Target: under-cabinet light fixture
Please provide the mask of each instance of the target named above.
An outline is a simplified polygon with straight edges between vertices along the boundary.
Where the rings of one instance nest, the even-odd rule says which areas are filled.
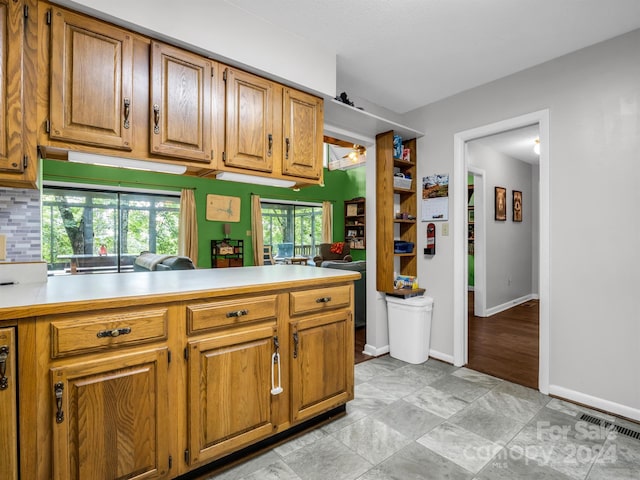
[[[237,182],[263,185],[286,188],[293,187],[297,183],[293,181],[267,177],[241,174],[230,172],[220,172],[216,174],[216,179]]]
[[[75,163],[80,163],[96,165],[123,168],[163,173],[178,174],[184,174],[186,171],[186,166],[164,163],[149,161],[132,159],[120,157],[115,157],[104,155],[89,154],[75,151],[68,151],[68,161]]]

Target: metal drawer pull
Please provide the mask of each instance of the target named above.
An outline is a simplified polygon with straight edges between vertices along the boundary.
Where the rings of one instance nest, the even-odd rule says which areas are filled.
[[[130,113],[130,99],[128,98],[124,98],[124,122],[123,126],[126,130],[130,128],[130,123],[129,119]]]
[[[154,129],[153,127],[154,134],[159,134],[160,132],[159,124],[160,120],[160,108],[158,104],[154,104],[152,108],[153,110],[153,117]]]
[[[298,352],[299,336],[297,331],[294,331],[293,334],[294,349],[293,354],[293,358],[297,358],[298,356]]]
[[[6,373],[7,361],[9,353],[9,347],[3,345],[0,349],[0,390],[4,390],[8,388],[8,378],[6,377]]]
[[[124,328],[109,330],[100,331],[96,334],[98,338],[113,337],[117,337],[121,335],[125,335],[131,333],[131,329],[130,327],[126,327]]]
[[[227,318],[238,317],[248,315],[248,310],[244,309],[242,310],[241,310],[229,312],[226,315]]]
[[[64,413],[62,407],[64,384],[61,382],[59,382],[54,385],[54,390],[56,405],[56,423],[62,423],[64,420]]]
[[[321,297],[316,299],[316,303],[327,303],[331,301],[331,297]]]

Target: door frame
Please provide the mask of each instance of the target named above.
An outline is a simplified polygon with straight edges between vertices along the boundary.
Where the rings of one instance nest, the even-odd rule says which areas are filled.
[[[467,291],[468,275],[467,252],[467,231],[464,227],[466,223],[468,160],[466,153],[466,142],[489,135],[535,124],[539,124],[540,152],[539,174],[540,178],[539,201],[539,344],[539,357],[538,388],[542,393],[549,394],[549,354],[550,288],[550,207],[549,142],[549,110],[545,109],[459,132],[454,135],[453,198],[453,229],[454,233],[453,278],[453,349],[455,366],[464,366],[468,360],[467,338],[468,334],[468,298]]]

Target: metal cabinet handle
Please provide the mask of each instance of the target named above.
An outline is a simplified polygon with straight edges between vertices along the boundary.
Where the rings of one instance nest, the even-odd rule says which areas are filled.
[[[248,315],[248,310],[244,309],[243,310],[233,311],[227,313],[226,316],[228,318],[246,316],[244,315]]]
[[[271,157],[272,153],[273,140],[273,136],[272,134],[268,134],[268,149],[267,156]]]
[[[153,107],[154,128],[154,134],[159,134],[160,132],[159,126],[160,116],[160,108],[158,104],[154,104]]]
[[[96,334],[98,338],[113,337],[117,337],[120,335],[125,335],[131,333],[131,328],[129,327],[124,327],[124,328],[108,330],[100,331]]]
[[[124,98],[124,121],[123,126],[126,130],[130,128],[129,115],[130,117],[130,99],[128,98]]]
[[[298,354],[298,349],[299,339],[298,332],[296,331],[294,331],[293,335],[294,349],[293,354],[293,358],[297,358]]]
[[[286,144],[285,153],[285,159],[288,159],[289,157],[290,141],[288,137],[285,140],[285,146]]]
[[[54,390],[56,405],[56,423],[62,423],[64,420],[64,413],[62,408],[64,384],[61,382],[59,382],[54,385]]]
[[[8,388],[8,379],[6,375],[7,362],[9,353],[9,346],[2,346],[0,349],[0,390],[4,390]]]
[[[331,301],[331,297],[330,296],[328,297],[321,297],[316,299],[316,303],[327,303]]]

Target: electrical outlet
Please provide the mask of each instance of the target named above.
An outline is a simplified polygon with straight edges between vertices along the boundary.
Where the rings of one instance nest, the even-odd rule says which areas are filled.
[[[252,233],[252,231],[251,230],[247,230],[246,232],[246,236],[249,237],[251,237]]]
[[[2,234],[0,234],[0,260],[6,260],[6,235]]]
[[[449,234],[449,224],[447,223],[443,223],[442,226],[442,236],[448,236]]]

